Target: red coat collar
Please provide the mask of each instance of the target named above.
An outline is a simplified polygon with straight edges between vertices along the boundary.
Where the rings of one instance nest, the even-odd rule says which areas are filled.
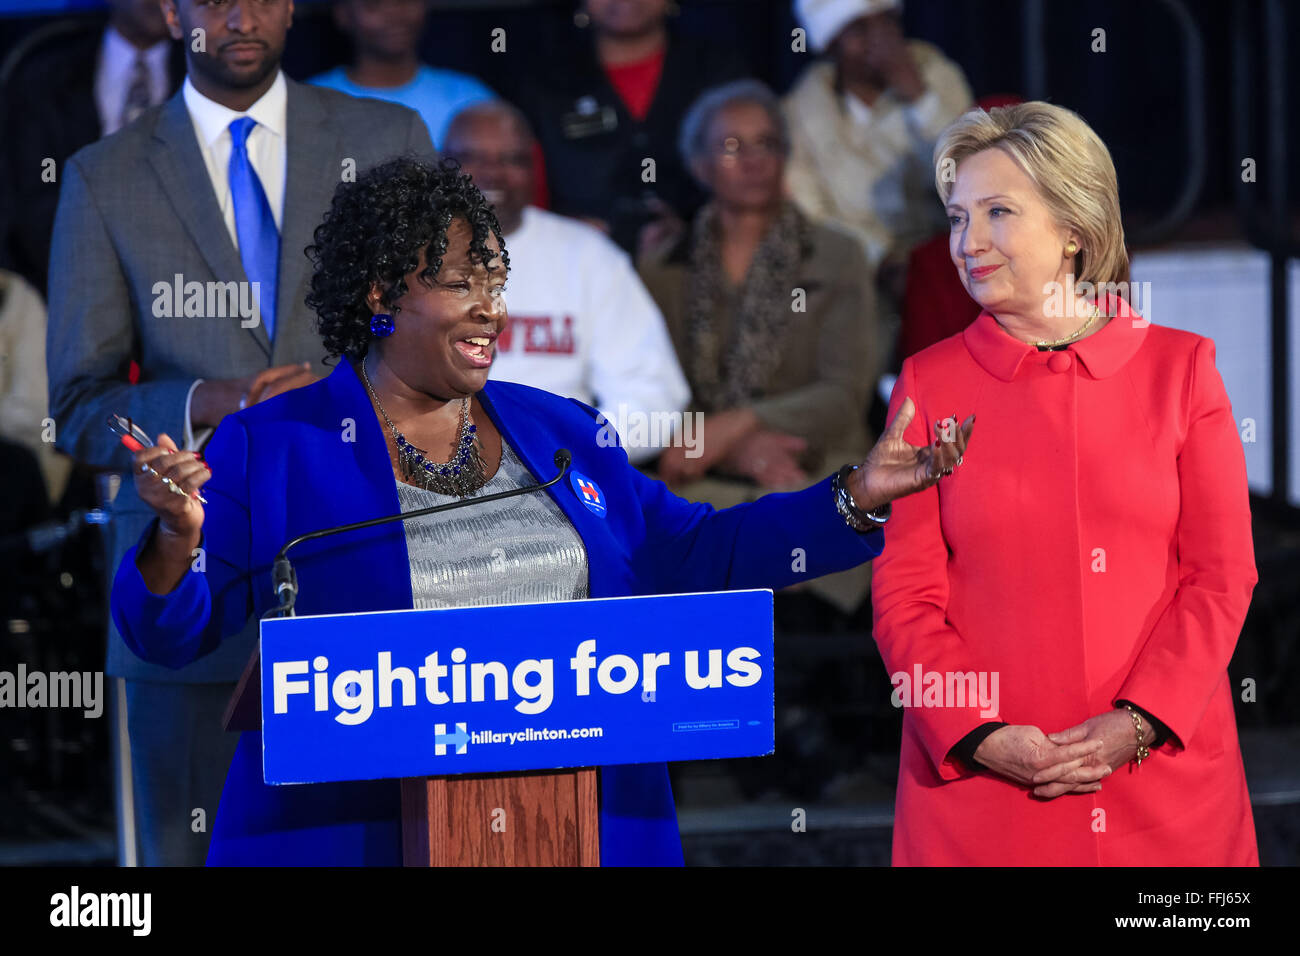
[[[1099,331],[1069,346],[1067,350],[1075,355],[1093,378],[1106,378],[1118,372],[1132,357],[1143,343],[1149,323],[1133,312],[1125,299],[1117,295],[1107,295],[1105,312],[1113,313],[1113,318]],[[1026,357],[1039,354],[1034,346],[1014,338],[1001,327],[991,313],[984,311],[963,333],[966,346],[979,365],[1002,381],[1012,382]]]

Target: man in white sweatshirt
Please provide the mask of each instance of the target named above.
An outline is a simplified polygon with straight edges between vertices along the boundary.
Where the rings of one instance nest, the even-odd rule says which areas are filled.
[[[661,426],[686,409],[691,397],[662,316],[640,280],[629,257],[598,229],[528,204],[534,193],[533,136],[523,115],[507,102],[493,101],[468,107],[453,119],[447,131],[444,154],[458,160],[494,208],[505,238],[510,267],[505,293],[510,322],[498,340],[490,378],[524,383],[597,406],[619,433],[631,461],[638,464],[656,457],[669,430]]]

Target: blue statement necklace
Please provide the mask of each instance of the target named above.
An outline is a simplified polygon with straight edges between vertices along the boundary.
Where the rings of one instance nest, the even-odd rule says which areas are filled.
[[[398,454],[399,469],[403,480],[417,479],[425,489],[443,495],[464,498],[483,486],[488,480],[476,428],[470,417],[470,400],[467,396],[462,401],[455,453],[448,462],[434,462],[428,459],[423,450],[408,442],[386,413],[368,377],[364,359],[360,364],[362,378],[382,417],[393,434]]]

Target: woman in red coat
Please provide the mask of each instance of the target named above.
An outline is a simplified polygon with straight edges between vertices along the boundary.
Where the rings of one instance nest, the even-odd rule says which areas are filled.
[[[970,327],[905,361],[890,414],[909,396],[917,407],[907,440],[926,443],[930,426],[973,400],[981,431],[951,479],[894,505],[888,546],[873,568],[876,640],[905,710],[893,847],[897,865],[1257,865],[1258,857],[1227,669],[1256,582],[1244,457],[1210,339],[1147,323],[1127,305],[1128,274],[1114,169],[1105,145],[1077,115],[1048,103],[968,112],[944,133],[935,149],[936,183],[951,222],[950,254],[966,288],[984,311]]]

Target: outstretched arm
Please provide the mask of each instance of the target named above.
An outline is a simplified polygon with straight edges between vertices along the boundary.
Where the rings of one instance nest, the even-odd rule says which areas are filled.
[[[802,491],[772,494],[721,511],[708,504],[689,502],[670,491],[664,483],[634,472],[632,478],[644,514],[645,534],[633,557],[643,577],[663,592],[755,588],[777,588],[854,567],[880,554],[884,546],[881,529],[856,530],[838,510],[832,476]],[[874,511],[898,498],[932,486],[958,463],[973,430],[973,418],[932,447],[927,443],[912,446],[902,438],[912,415],[910,401],[868,456],[844,483],[858,511]]]

